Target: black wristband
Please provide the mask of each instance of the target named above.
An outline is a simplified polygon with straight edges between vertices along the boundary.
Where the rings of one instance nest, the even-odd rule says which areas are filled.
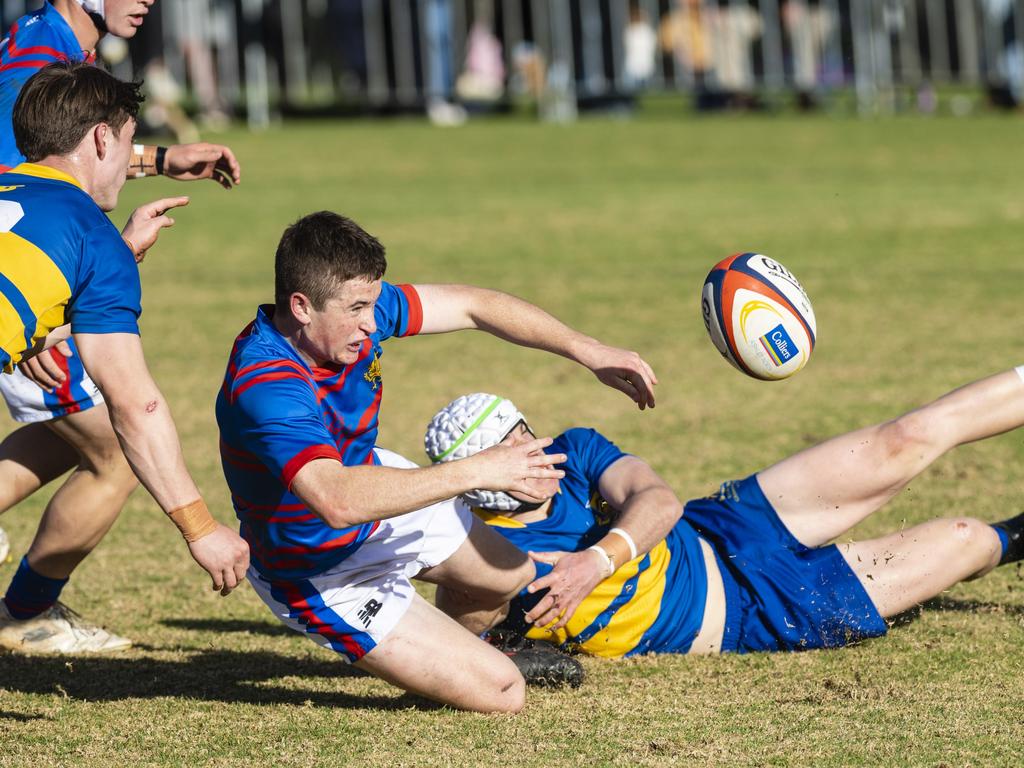
[[[167,152],[167,148],[162,146],[157,146],[155,157],[155,167],[157,175],[163,175],[165,167],[165,157]]]

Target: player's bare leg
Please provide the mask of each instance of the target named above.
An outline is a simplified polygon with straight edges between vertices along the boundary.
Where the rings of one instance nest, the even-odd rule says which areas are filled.
[[[137,485],[137,481],[122,452],[109,420],[109,415],[104,405],[51,421],[47,425],[60,440],[73,447],[78,455],[78,465],[54,495],[45,509],[35,538],[28,552],[29,564],[38,572],[50,578],[67,578],[78,564],[91,552],[114,523],[128,497]]]
[[[399,623],[373,650],[356,662],[356,666],[410,692],[462,709],[475,711],[517,713],[525,705],[525,682],[513,663],[501,652],[485,643],[415,594],[412,603]]]
[[[77,465],[79,460],[77,452],[66,442],[54,433],[43,423],[32,423],[19,428],[4,438],[0,445],[0,513],[4,512],[23,500],[42,487]]]
[[[1001,548],[999,539],[991,526],[972,517],[935,520],[878,538],[865,541],[839,544],[839,549],[883,617],[895,616],[933,597],[957,583],[984,575],[999,563]]]
[[[884,505],[921,471],[951,448],[1012,430],[1024,424],[1024,381],[1016,371],[1009,371],[971,383],[891,421],[842,435],[800,452],[758,474],[761,488],[795,538],[809,546],[818,546],[832,540]]]
[[[443,563],[420,573],[417,578],[438,585],[435,601],[438,608],[476,635],[489,630],[508,615],[508,602],[536,577],[535,565],[525,554],[474,516],[470,534],[457,551]],[[488,642],[509,658],[530,685],[578,687],[583,681],[585,672],[579,662],[549,645],[529,639],[516,632],[503,630],[487,633]]]
[[[47,444],[54,446],[54,455],[66,462],[68,449],[75,453],[76,467],[47,505],[28,555],[19,567],[0,607],[0,645],[15,650],[30,652],[99,652],[120,650],[130,646],[132,641],[111,634],[87,622],[57,601],[61,589],[75,567],[96,545],[110,528],[137,482],[121,452],[105,407],[97,407],[49,422],[44,429],[51,435],[48,440],[40,432],[38,445]],[[14,474],[21,477],[20,492],[47,478],[46,467],[37,467],[26,461]],[[59,466],[56,460],[49,468]]]
[[[436,606],[475,634],[490,628],[506,615],[508,602],[535,578],[535,566],[525,554],[474,516],[472,527],[466,539],[455,553],[441,564],[421,572],[416,578],[438,585]]]

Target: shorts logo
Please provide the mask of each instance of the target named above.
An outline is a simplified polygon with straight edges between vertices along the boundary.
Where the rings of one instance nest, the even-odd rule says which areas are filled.
[[[797,347],[783,326],[781,323],[760,338],[759,342],[776,366],[780,366],[788,362],[800,353]]]
[[[378,355],[375,351],[373,359],[364,375],[363,379],[371,384],[373,390],[377,389],[382,379],[382,370]]]
[[[382,603],[371,598],[362,608],[357,615],[362,622],[365,628],[368,628],[372,620],[379,612],[382,607]]]

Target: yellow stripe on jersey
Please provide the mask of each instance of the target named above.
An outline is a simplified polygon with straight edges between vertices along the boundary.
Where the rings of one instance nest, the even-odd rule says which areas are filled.
[[[566,627],[554,632],[535,627],[528,630],[527,637],[558,643],[576,643],[589,654],[607,657],[621,657],[636,647],[658,617],[666,582],[666,575],[671,559],[671,553],[666,543],[662,540],[648,554],[627,563],[598,585],[590,595],[585,598]],[[603,616],[617,601],[621,603],[610,617]],[[607,621],[607,626],[594,632],[594,622]],[[641,572],[640,566],[648,557],[650,565]],[[587,636],[580,642],[580,635]]]
[[[71,288],[58,266],[37,246],[12,232],[0,233],[0,248],[2,273],[21,293],[35,317],[34,327],[28,329],[33,333],[30,348],[46,337],[49,332],[65,323],[65,308],[71,296]],[[0,291],[0,346],[10,357],[8,371],[20,361],[26,350],[25,321],[7,297]]]
[[[497,527],[510,528],[525,528],[526,524],[495,512],[490,511],[479,507],[473,507],[472,511],[482,521],[488,525]]]
[[[8,173],[27,175],[32,177],[49,179],[66,182],[72,184],[78,188],[82,188],[78,180],[72,176],[64,172],[52,167],[25,162],[18,165],[11,169]]]

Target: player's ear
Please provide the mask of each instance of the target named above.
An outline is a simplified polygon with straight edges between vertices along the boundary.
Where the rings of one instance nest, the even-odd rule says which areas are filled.
[[[99,123],[91,129],[90,134],[93,141],[97,157],[101,161],[105,159],[108,152],[107,140],[111,130],[109,126],[105,123]]]
[[[311,321],[311,313],[313,309],[311,299],[298,291],[290,295],[290,306],[291,312],[296,321],[303,325],[308,325]]]

